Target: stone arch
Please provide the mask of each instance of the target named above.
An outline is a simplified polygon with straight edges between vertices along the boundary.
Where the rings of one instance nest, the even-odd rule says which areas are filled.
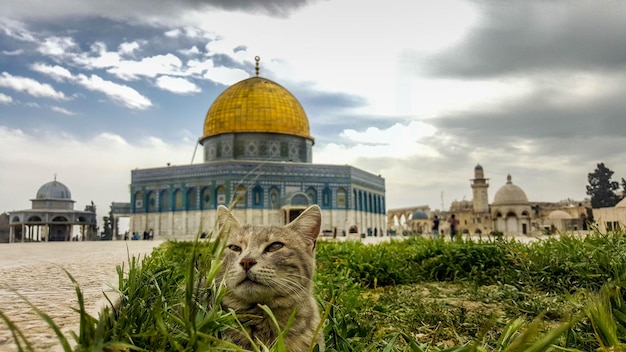
[[[343,188],[339,188],[337,191],[336,202],[337,200],[337,207],[343,209],[347,208],[348,203],[347,200],[347,193],[345,189]]]
[[[271,186],[268,192],[268,197],[269,207],[272,209],[278,209],[281,207],[280,196],[280,191],[278,187],[274,186]]]
[[[247,203],[247,190],[245,186],[240,184],[236,187],[235,192],[235,196],[233,200],[234,206],[237,207],[245,207]]]
[[[311,186],[307,188],[306,193],[312,203],[316,203],[318,202],[317,191],[314,186]]]
[[[136,212],[143,211],[144,209],[143,193],[141,191],[137,191],[134,195],[134,205],[133,203],[134,211]]]
[[[162,190],[159,195],[159,210],[162,211],[167,211],[171,209],[170,194],[169,190],[165,189],[167,190]]]
[[[322,208],[331,208],[332,206],[332,192],[330,188],[329,187],[325,187],[322,191],[322,205],[321,203]]]
[[[252,205],[255,207],[263,207],[264,203],[264,199],[263,188],[259,185],[255,185],[255,186],[252,191]]]
[[[183,210],[183,194],[181,189],[176,189],[173,194],[174,204],[174,209],[177,210]]]
[[[198,191],[197,187],[192,187],[187,190],[186,195],[186,210],[194,210],[198,208]]]
[[[201,195],[200,204],[201,209],[209,209],[211,204],[211,194],[210,187],[203,187],[201,191]]]
[[[157,209],[157,195],[155,191],[149,191],[147,194],[147,198],[148,200],[146,210],[148,212],[155,212]]]
[[[222,205],[227,205],[226,193],[226,189],[222,184],[215,189],[215,198],[214,196],[215,202],[215,206]]]

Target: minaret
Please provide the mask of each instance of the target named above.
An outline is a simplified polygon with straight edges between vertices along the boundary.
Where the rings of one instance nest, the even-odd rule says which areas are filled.
[[[489,211],[488,196],[488,189],[489,185],[488,181],[489,179],[484,178],[484,174],[482,166],[478,163],[474,170],[474,179],[471,179],[471,186],[473,193],[473,209],[475,213],[486,213]]]

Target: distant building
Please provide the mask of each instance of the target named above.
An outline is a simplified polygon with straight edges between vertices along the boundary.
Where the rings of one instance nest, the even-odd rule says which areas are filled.
[[[617,230],[624,230],[626,223],[626,197],[613,207],[597,208],[593,208],[593,216],[594,220],[597,225],[599,230],[602,232]]]
[[[74,210],[75,201],[71,199],[71,193],[68,187],[57,180],[53,180],[40,187],[36,194],[36,198],[31,200],[33,208],[29,209],[9,212],[9,235],[8,242],[37,242],[60,241],[83,240],[94,239],[96,228],[96,215],[93,209],[84,211]]]
[[[298,101],[287,89],[272,81],[258,76],[258,60],[257,75],[239,82],[226,89],[213,103],[206,114],[202,136],[198,141],[203,147],[204,163],[133,170],[131,176],[130,233],[153,231],[156,239],[187,238],[211,231],[215,220],[216,209],[220,205],[228,205],[242,222],[275,225],[283,225],[293,220],[309,205],[316,204],[322,208],[322,231],[329,236],[342,236],[357,228],[359,233],[382,234],[386,232],[385,180],[381,177],[348,165],[312,164],[312,148],[314,140],[310,133],[308,117]]]
[[[0,243],[8,243],[9,241],[9,216],[7,212],[0,214]]]
[[[479,163],[474,170],[474,178],[470,180],[473,196],[472,200],[453,201],[448,211],[432,211],[421,206],[412,216],[405,219],[405,227],[417,233],[430,233],[430,228],[424,218],[425,213],[428,219],[432,219],[434,215],[438,215],[441,221],[440,226],[441,233],[448,233],[449,226],[447,220],[453,213],[459,222],[459,229],[461,233],[472,234],[489,234],[497,232],[507,235],[530,235],[544,233],[553,233],[557,231],[578,231],[587,229],[587,215],[591,207],[589,199],[578,202],[569,199],[564,201],[554,202],[533,202],[529,201],[523,189],[513,183],[511,174],[507,176],[506,183],[497,190],[492,203],[488,202],[489,179],[485,178],[483,168]],[[400,214],[399,210],[390,209],[390,214]],[[389,222],[398,222],[390,217]],[[594,218],[596,212],[594,208]]]

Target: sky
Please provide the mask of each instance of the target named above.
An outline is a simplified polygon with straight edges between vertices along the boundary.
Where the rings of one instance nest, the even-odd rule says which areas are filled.
[[[481,164],[490,183],[489,202],[510,174],[532,202],[584,199],[587,176],[602,162],[615,173],[612,180],[626,178],[626,2],[613,1],[569,1],[341,0],[109,0],[0,1],[0,212],[29,208],[40,186],[55,179],[68,186],[79,210],[94,201],[100,218],[107,213],[111,202],[128,202],[131,169],[203,162],[199,151],[194,155],[207,110],[216,97],[229,86],[254,74],[255,56],[260,56],[260,75],[288,88],[304,106],[314,138],[313,162],[319,164],[348,164],[385,178],[387,209],[426,205],[433,209],[448,209],[452,201],[473,198],[470,184],[476,164]]]

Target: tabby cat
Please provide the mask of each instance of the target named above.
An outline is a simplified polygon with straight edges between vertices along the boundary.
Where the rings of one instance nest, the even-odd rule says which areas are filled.
[[[278,331],[270,317],[258,305],[268,305],[283,331],[291,315],[295,314],[294,320],[285,336],[285,345],[287,352],[307,352],[311,343],[319,344],[320,351],[324,351],[324,341],[321,331],[314,337],[320,321],[319,308],[313,293],[313,276],[315,268],[315,244],[320,231],[321,221],[321,211],[317,205],[311,205],[293,221],[285,226],[242,225],[225,206],[218,207],[218,226],[223,236],[228,236],[222,259],[222,266],[217,278],[219,283],[223,280],[228,291],[222,302],[224,309],[234,309],[253,341],[269,346],[276,340]],[[251,343],[241,331],[233,328],[225,332],[225,338],[246,349],[252,349]]]

